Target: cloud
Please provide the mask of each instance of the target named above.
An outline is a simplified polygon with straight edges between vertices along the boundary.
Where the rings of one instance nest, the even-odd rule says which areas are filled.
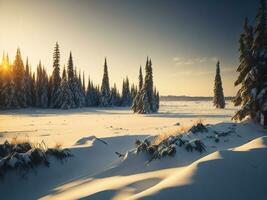
[[[219,60],[217,57],[213,57],[209,59],[211,59],[211,61],[216,62]]]
[[[175,62],[177,62],[181,60],[182,59],[178,57],[174,57],[173,60]]]
[[[190,59],[183,59],[179,57],[174,57],[173,60],[176,66],[177,65],[192,65],[206,62],[207,60],[207,58],[205,57],[201,57],[203,58],[199,57]]]
[[[188,59],[184,59],[179,57],[175,57],[172,59],[176,66],[177,64],[177,66],[184,65],[191,65],[204,63],[209,62],[217,62],[218,60],[218,58],[216,57],[209,57],[211,58],[203,57],[199,57]]]

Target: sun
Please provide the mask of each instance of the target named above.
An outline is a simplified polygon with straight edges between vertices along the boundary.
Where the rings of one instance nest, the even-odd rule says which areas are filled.
[[[3,71],[7,71],[9,67],[10,66],[6,63],[3,63],[2,65],[2,69]]]
[[[4,70],[7,70],[8,69],[8,65],[7,64],[3,64],[2,66]]]

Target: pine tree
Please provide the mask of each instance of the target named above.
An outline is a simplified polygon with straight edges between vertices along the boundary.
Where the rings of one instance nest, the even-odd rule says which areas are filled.
[[[127,76],[125,80],[123,80],[122,95],[122,100],[121,105],[124,106],[130,106],[131,104],[131,97],[129,85],[129,80]]]
[[[267,111],[267,45],[267,39],[266,16],[266,12],[265,1],[261,0],[259,9],[258,13],[256,17],[256,24],[253,35],[252,28],[248,24],[246,19],[244,27],[244,32],[240,38],[240,64],[238,68],[240,74],[236,83],[242,85],[236,96],[235,101],[235,105],[241,105],[241,109],[234,115],[233,119],[237,120],[241,120],[248,116],[257,122],[261,121],[260,120],[261,113]]]
[[[60,108],[63,109],[69,109],[74,107],[75,105],[74,106],[73,94],[70,88],[68,83],[67,76],[65,68],[64,67],[63,71],[61,83],[59,95],[60,103]]]
[[[42,108],[47,108],[48,106],[48,78],[47,74],[45,70],[42,66],[41,61],[40,61],[37,68],[36,88],[36,106]]]
[[[102,81],[101,90],[101,94],[100,105],[104,107],[106,107],[110,106],[110,88],[109,83],[108,68],[106,59],[105,57],[104,68],[104,72]]]
[[[80,107],[84,107],[85,105],[85,95],[84,91],[83,84],[80,71],[79,72],[79,79],[78,77],[79,83],[78,81],[79,85],[78,83],[79,87],[80,99]]]
[[[254,41],[252,46],[252,50],[254,59],[254,66],[253,68],[250,72],[251,76],[251,79],[254,83],[254,87],[252,91],[254,103],[253,106],[253,110],[255,113],[255,117],[253,117],[254,120],[259,122],[261,113],[267,111],[267,37],[266,14],[266,9],[265,0],[261,0],[259,9],[258,13],[256,17],[256,24],[254,32]]]
[[[50,103],[50,107],[54,108],[58,108],[61,100],[59,99],[59,95],[61,83],[60,70],[60,52],[58,43],[56,43],[54,48],[53,59],[53,72],[51,78],[51,86]]]
[[[91,107],[95,105],[94,102],[93,98],[94,92],[94,88],[93,84],[90,79],[90,76],[88,79],[88,84],[85,98],[86,100],[86,105],[87,107]]]
[[[27,56],[26,62],[25,69],[26,67],[25,74],[25,84],[26,98],[26,102],[27,106],[32,106],[33,102],[32,101],[32,91],[31,93],[32,81],[30,71],[29,60],[28,62],[28,58]]]
[[[238,65],[237,72],[240,74],[235,82],[235,86],[237,86],[241,85],[240,89],[238,91],[234,100],[235,107],[236,106],[241,106],[241,109],[234,115],[233,119],[236,120],[241,120],[245,118],[247,116],[251,116],[249,117],[253,118],[257,115],[253,108],[255,104],[253,96],[252,97],[253,82],[248,74],[252,69],[255,61],[254,61],[252,49],[253,41],[253,28],[248,24],[248,20],[246,17],[245,22],[243,28],[244,26],[244,33],[241,34],[239,42],[240,46],[239,48],[240,56],[239,58],[240,62],[239,67]]]
[[[82,86],[84,97],[86,93],[85,79],[85,75],[83,71],[83,75]]]
[[[0,66],[0,95],[1,95],[3,88],[4,80],[4,73],[3,75],[4,71],[5,67],[6,67],[5,62],[5,55],[3,52],[2,61],[2,62]],[[3,98],[1,98],[1,96],[0,97],[0,107],[3,107]]]
[[[2,69],[4,70],[0,72],[3,78],[2,81],[2,86],[0,95],[1,97],[1,107],[9,109],[10,108],[18,108],[19,106],[19,105],[15,91],[15,86],[13,78],[13,67],[10,65],[8,55],[7,56],[3,55],[3,61],[1,66],[1,70]]]
[[[145,70],[146,70],[145,81],[142,88],[138,93],[135,98],[133,103],[132,108],[135,113],[147,114],[155,112],[158,110],[156,102],[157,102],[154,95],[153,86],[153,82],[152,63],[150,58],[150,61],[147,57],[147,60]]]
[[[216,71],[215,81],[214,90],[214,96],[213,103],[216,108],[225,108],[225,102],[223,90],[221,77],[220,72],[220,63],[219,61],[217,62]]]
[[[160,104],[160,99],[159,92],[157,90],[156,97],[156,106],[157,110],[159,110]]]
[[[140,65],[139,74],[139,91],[142,89],[143,85],[143,77],[142,72],[142,68]]]
[[[120,100],[121,102],[120,97],[120,95],[117,89],[117,87],[115,83],[114,84],[114,85],[111,89],[111,93],[110,102],[111,106],[119,106],[120,104]]]
[[[132,104],[138,92],[138,90],[137,86],[136,86],[133,84],[132,83],[130,92],[131,96],[131,104]]]
[[[148,101],[143,104],[144,106],[145,104],[149,105],[148,107],[144,107],[143,111],[145,112],[143,113],[148,113],[155,112],[153,105],[153,78],[152,69],[152,65],[151,58],[149,61],[147,57],[146,71],[145,81],[144,86],[144,93],[146,93],[147,94],[143,94],[143,99],[146,101]]]
[[[3,53],[2,60],[2,62],[0,66],[0,107],[4,107],[4,100],[2,96],[1,98],[1,96],[3,89],[4,84],[6,80],[5,76],[6,70],[7,69],[9,69],[9,62],[6,56],[5,57],[5,53]]]
[[[32,76],[32,83],[31,87],[32,99],[32,105],[33,107],[36,106],[36,82],[35,73],[33,73]]]
[[[159,108],[159,93],[156,88],[154,88],[153,95],[153,108],[154,112],[157,112]]]
[[[78,90],[79,90],[77,74],[74,72],[74,68],[72,56],[72,55],[71,51],[70,54],[67,67],[68,77],[68,84],[72,92],[73,98],[73,100],[74,102],[70,104],[75,106],[73,107],[81,107],[80,102],[80,94]]]
[[[77,76],[77,71],[75,68],[73,80],[69,83],[71,83],[70,86],[71,90],[73,94],[75,106],[76,107],[80,108],[84,106],[85,102],[83,91],[82,92],[81,78],[78,78],[81,76]]]
[[[23,61],[22,61],[20,49],[17,49],[17,51],[15,59],[13,66],[13,79],[15,86],[15,93],[18,103],[18,107],[26,107],[27,103],[26,105],[27,98],[26,97],[25,78],[25,73]]]

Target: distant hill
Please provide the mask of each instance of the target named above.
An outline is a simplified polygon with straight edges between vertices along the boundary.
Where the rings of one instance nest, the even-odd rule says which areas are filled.
[[[209,97],[197,96],[175,96],[170,95],[166,96],[161,96],[160,99],[162,101],[212,101],[213,99],[213,97]],[[235,98],[230,96],[231,97],[225,97],[225,100],[232,100]]]

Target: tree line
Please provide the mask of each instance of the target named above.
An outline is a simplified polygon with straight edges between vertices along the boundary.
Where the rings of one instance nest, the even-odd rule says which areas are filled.
[[[60,51],[58,43],[56,42],[53,53],[53,73],[49,76],[45,68],[40,61],[35,72],[33,73],[27,57],[25,65],[22,58],[20,49],[17,49],[16,55],[13,64],[10,63],[8,55],[3,54],[2,64],[0,66],[0,108],[4,109],[34,107],[45,108],[51,108],[66,109],[88,107],[102,107],[123,106],[127,107],[131,106],[134,112],[143,114],[155,112],[159,109],[159,93],[153,85],[152,64],[151,59],[147,59],[145,70],[146,74],[143,82],[142,68],[140,66],[139,77],[139,83],[137,87],[135,84],[130,84],[127,76],[123,81],[121,94],[116,85],[110,86],[108,71],[107,59],[105,57],[104,66],[104,71],[101,86],[94,84],[89,76],[87,85],[85,79],[85,74],[77,71],[74,67],[73,59],[71,51],[66,67],[61,68],[60,63]]]

